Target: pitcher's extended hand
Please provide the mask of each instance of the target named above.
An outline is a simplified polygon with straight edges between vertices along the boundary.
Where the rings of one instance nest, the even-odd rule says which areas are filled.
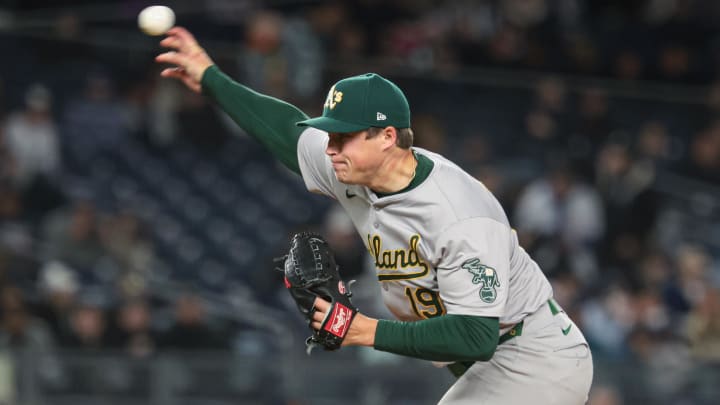
[[[182,27],[177,26],[172,28],[166,33],[167,37],[160,42],[160,46],[171,49],[171,50],[161,54],[154,59],[158,62],[175,65],[175,67],[166,68],[161,72],[161,76],[178,79],[184,83],[187,87],[196,92],[201,92],[201,82],[203,74],[207,68],[215,64],[203,49],[198,43],[194,36],[186,29]]]

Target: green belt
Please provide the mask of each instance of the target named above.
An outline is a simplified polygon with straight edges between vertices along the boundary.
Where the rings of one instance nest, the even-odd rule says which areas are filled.
[[[447,367],[454,376],[458,378],[466,372],[475,362],[473,361],[462,361],[460,362],[456,362],[449,365]],[[499,337],[498,345],[502,344],[511,339],[518,336],[521,336],[523,327],[523,321],[516,324],[508,331]]]
[[[471,367],[475,362],[473,361],[462,361],[460,362],[456,362],[449,365],[447,367],[453,375],[458,378],[465,373],[465,371]],[[518,336],[521,336],[524,322],[522,321],[516,324],[508,331],[499,337],[498,345],[502,344],[511,339]],[[548,305],[552,314],[555,315],[563,311],[562,310],[558,303],[551,297],[547,302]]]
[[[460,362],[456,362],[448,365],[447,367],[450,372],[457,378],[461,377],[475,362],[473,361],[462,361]]]
[[[498,344],[502,344],[507,341],[517,336],[521,336],[524,322],[525,321],[521,321],[516,324],[508,331],[499,337]]]

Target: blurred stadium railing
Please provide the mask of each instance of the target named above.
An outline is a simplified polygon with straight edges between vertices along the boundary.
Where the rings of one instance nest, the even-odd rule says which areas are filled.
[[[355,350],[334,354],[315,353],[309,358],[301,351],[280,351],[264,356],[195,351],[167,353],[144,359],[133,359],[124,354],[107,351],[92,353],[63,350],[49,354],[33,352],[3,354],[0,358],[3,382],[17,381],[17,391],[9,391],[3,386],[1,403],[32,405],[89,405],[93,404],[132,405],[150,405],[191,404],[204,405],[273,404],[352,405],[402,404],[434,405],[454,379],[447,371],[432,367],[429,363],[405,358],[368,357],[368,352]],[[639,363],[599,361],[596,365],[594,386],[598,389],[610,386],[622,388],[626,404],[714,404],[720,393],[720,370],[717,366],[697,364],[689,367],[680,364],[674,368],[655,369]],[[8,368],[8,362],[14,362],[14,366]]]

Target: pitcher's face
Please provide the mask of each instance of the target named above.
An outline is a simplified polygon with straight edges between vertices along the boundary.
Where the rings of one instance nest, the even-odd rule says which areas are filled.
[[[379,164],[382,150],[381,137],[377,137],[368,138],[368,130],[346,133],[328,133],[329,138],[326,150],[326,154],[330,157],[336,177],[339,181],[345,184],[357,184],[364,185],[368,184]]]

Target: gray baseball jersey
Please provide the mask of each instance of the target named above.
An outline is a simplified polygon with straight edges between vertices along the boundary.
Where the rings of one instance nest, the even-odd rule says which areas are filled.
[[[509,225],[507,217],[497,200],[480,182],[440,155],[418,148],[413,149],[432,160],[435,166],[426,180],[415,188],[406,192],[379,198],[366,187],[342,184],[336,179],[331,162],[325,152],[329,137],[325,132],[309,127],[300,137],[298,145],[298,160],[306,186],[309,190],[333,197],[345,208],[374,260],[386,307],[400,320],[419,320],[447,313],[499,318],[501,324],[514,324],[534,312],[552,296],[551,286],[537,265],[519,245],[516,234]]]

